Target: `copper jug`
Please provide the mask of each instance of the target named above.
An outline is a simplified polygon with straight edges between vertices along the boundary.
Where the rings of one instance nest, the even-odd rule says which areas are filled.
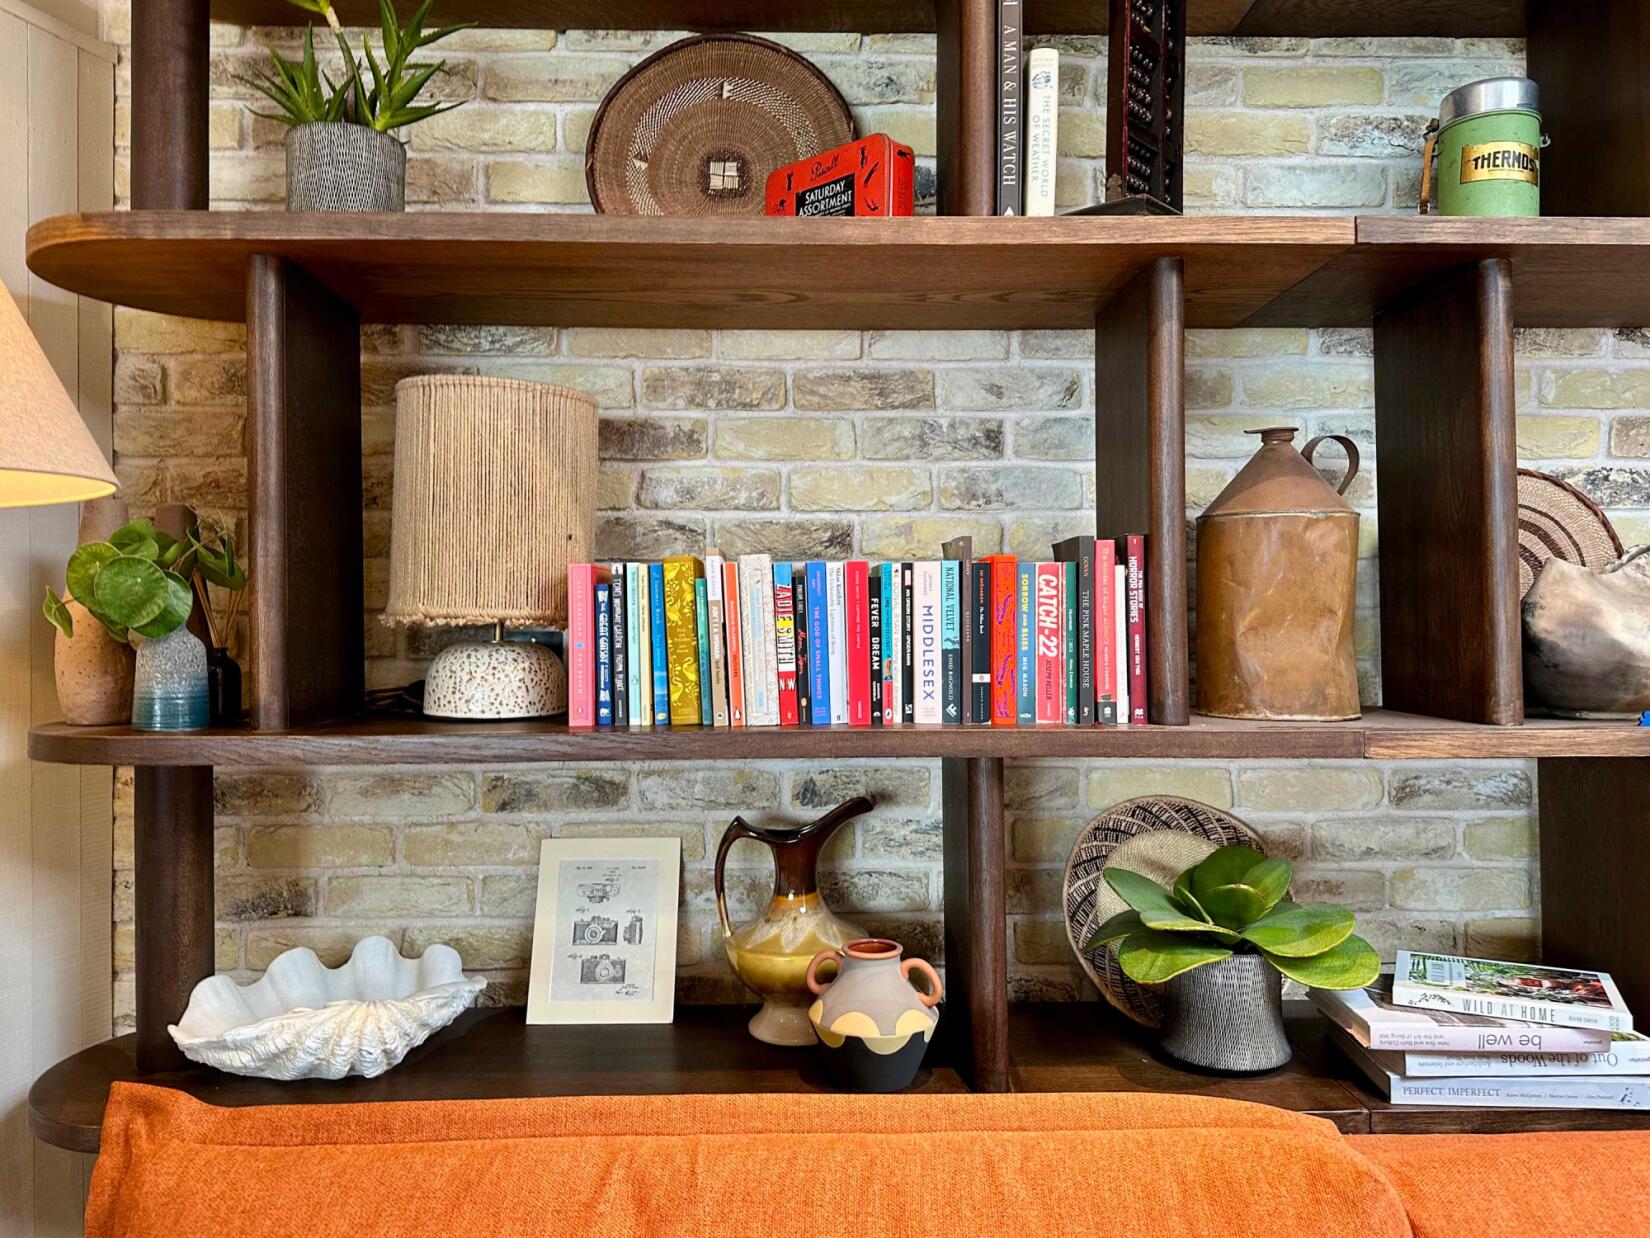
[[[1245,719],[1335,721],[1361,716],[1354,652],[1354,618],[1359,516],[1342,497],[1358,474],[1359,456],[1355,443],[1341,435],[1318,436],[1298,452],[1292,445],[1296,428],[1258,429],[1263,446],[1198,519],[1196,637],[1198,710],[1208,715]],[[1327,438],[1338,442],[1348,454],[1348,468],[1338,491],[1311,465],[1315,449]]]

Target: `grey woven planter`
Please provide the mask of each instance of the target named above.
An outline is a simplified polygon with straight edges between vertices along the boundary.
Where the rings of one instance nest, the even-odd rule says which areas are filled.
[[[288,211],[350,212],[404,211],[406,160],[405,146],[396,138],[363,125],[346,123],[316,123],[292,126],[286,136]]]
[[[1249,1073],[1279,1068],[1290,1060],[1291,1052],[1283,1024],[1281,1005],[1282,976],[1258,954],[1236,954],[1222,961],[1185,972],[1155,989],[1162,1007],[1161,1048],[1177,1060],[1202,1069],[1228,1073]]]

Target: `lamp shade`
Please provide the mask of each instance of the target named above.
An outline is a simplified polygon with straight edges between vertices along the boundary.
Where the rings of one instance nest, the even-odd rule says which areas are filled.
[[[0,507],[23,507],[83,501],[112,494],[117,486],[116,477],[9,293],[0,286]]]
[[[580,391],[547,384],[476,376],[436,375],[404,379],[398,384],[393,483],[390,588],[384,619],[391,624],[468,625],[504,622],[562,627],[567,619],[566,570],[569,564],[588,560],[593,546],[597,457],[596,401]]]

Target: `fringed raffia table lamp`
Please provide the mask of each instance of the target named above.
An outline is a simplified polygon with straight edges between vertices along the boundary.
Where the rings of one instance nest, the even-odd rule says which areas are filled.
[[[475,376],[433,375],[398,382],[393,485],[390,590],[384,621],[393,625],[494,626],[493,640],[453,644],[438,654],[427,674],[422,708],[428,716],[465,719],[549,717],[566,711],[566,670],[550,649],[537,644],[503,639],[506,624],[562,628],[567,624],[567,567],[590,558],[593,543],[597,457],[596,401],[582,392],[554,385]]]

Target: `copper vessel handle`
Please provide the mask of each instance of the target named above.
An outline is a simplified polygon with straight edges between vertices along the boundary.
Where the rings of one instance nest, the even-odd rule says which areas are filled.
[[[1348,458],[1348,465],[1346,473],[1336,493],[1345,495],[1358,474],[1360,462],[1360,453],[1355,443],[1349,436],[1337,435],[1320,435],[1310,440],[1301,450],[1301,454],[1308,463],[1313,463],[1313,454],[1318,445],[1326,440],[1332,440],[1342,446]]]

